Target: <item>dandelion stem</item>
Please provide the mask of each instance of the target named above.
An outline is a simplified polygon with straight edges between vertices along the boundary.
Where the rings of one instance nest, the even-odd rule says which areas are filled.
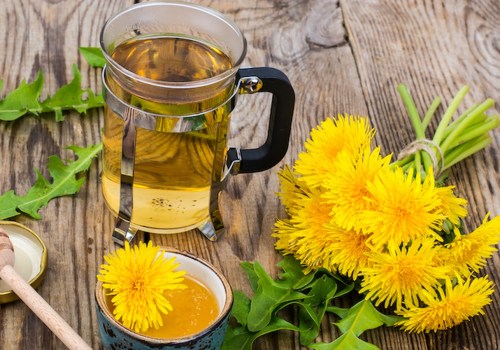
[[[414,156],[413,154],[406,157],[392,162],[391,165],[393,167],[402,167],[410,165],[414,160]]]
[[[444,133],[451,120],[453,115],[462,101],[469,90],[469,86],[463,86],[455,96],[447,109],[444,114],[442,119],[437,128],[433,139],[434,143],[438,145],[440,144]]]
[[[406,86],[400,83],[397,88],[405,106],[411,122],[413,126],[417,140],[421,140],[425,139],[425,129],[419,115],[413,99]],[[415,170],[420,172],[422,164],[425,172],[432,164],[432,162],[429,155],[424,152],[417,151],[415,154]],[[426,118],[431,118],[427,115],[431,112],[431,116],[435,112],[429,111],[426,114]]]
[[[441,102],[441,100],[439,96],[434,99],[426,113],[422,122],[422,126],[424,130],[424,134],[430,122]]]
[[[469,115],[469,114],[473,112],[478,106],[479,105],[475,104],[473,106],[464,112],[461,116],[450,123],[446,129],[443,135],[443,138],[447,138],[448,135],[453,131],[456,126],[457,125],[463,121],[463,119],[467,118]]]
[[[465,143],[464,143],[450,151],[446,154],[445,159],[443,170],[447,169],[451,167],[462,160],[475,153],[483,149],[492,142],[491,137],[487,134],[483,135]]]
[[[452,149],[458,146],[463,143],[467,142],[484,134],[494,129],[500,125],[500,118],[497,114],[486,119],[480,123],[477,123],[468,127],[461,135],[455,139],[453,143],[450,144],[448,149]]]
[[[461,136],[466,128],[473,124],[477,118],[475,117],[481,116],[483,113],[494,105],[493,99],[489,98],[476,108],[474,110],[468,117],[463,119],[461,123],[459,123],[443,142],[440,146],[444,153],[455,140],[457,138]]]
[[[409,169],[413,167],[413,163],[408,163],[402,166],[401,167],[405,173],[409,171]]]
[[[406,86],[400,83],[397,88],[397,89],[402,99],[407,111],[414,129],[417,139],[421,139],[425,138],[425,135],[421,120],[414,102]]]

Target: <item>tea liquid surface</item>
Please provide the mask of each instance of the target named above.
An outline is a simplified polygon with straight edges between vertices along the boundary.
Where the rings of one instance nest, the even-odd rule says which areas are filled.
[[[112,51],[112,58],[123,67],[136,74],[149,79],[165,82],[190,82],[214,77],[230,69],[232,65],[230,58],[219,49],[186,37],[159,36],[150,36],[138,37],[120,44]]]
[[[204,125],[204,129],[180,133],[175,133],[137,128],[134,178],[132,224],[138,228],[152,232],[180,232],[199,226],[207,219],[210,190],[210,185],[214,171],[221,173],[222,169],[214,169],[214,159],[225,159],[229,113],[224,106],[217,108],[230,97],[234,88],[233,82],[216,94],[207,89],[212,98],[201,101],[189,101],[189,96],[181,96],[183,101],[177,102],[169,100],[148,99],[146,90],[142,96],[131,93],[129,88],[109,74],[105,77],[109,88],[123,101],[138,108],[151,113],[176,116],[187,114],[199,113]],[[146,78],[166,82],[187,82],[210,78],[228,70],[232,65],[230,58],[218,49],[188,38],[161,36],[138,37],[117,46],[112,53],[113,59],[129,71]],[[104,133],[104,160],[102,181],[103,193],[109,207],[114,213],[118,212],[119,204],[120,172],[123,119],[110,109],[106,110]]]

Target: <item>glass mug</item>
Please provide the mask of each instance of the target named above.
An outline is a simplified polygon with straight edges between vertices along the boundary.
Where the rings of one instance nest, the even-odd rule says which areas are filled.
[[[219,209],[219,195],[229,174],[258,172],[274,167],[284,156],[288,147],[295,98],[293,89],[285,74],[274,68],[239,68],[246,54],[246,40],[236,25],[217,11],[196,4],[179,2],[145,2],[131,6],[107,20],[101,32],[100,43],[106,62],[102,77],[106,104],[104,122],[104,139],[102,189],[106,204],[117,217],[112,239],[119,244],[132,239],[138,230],[157,233],[175,233],[197,228],[209,239],[214,240],[224,229]],[[269,92],[273,95],[267,137],[263,145],[254,149],[228,148],[227,143],[231,112],[235,106],[238,94]]]

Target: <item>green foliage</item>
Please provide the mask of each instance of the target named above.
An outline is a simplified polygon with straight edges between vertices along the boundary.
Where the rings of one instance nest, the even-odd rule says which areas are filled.
[[[36,219],[42,219],[38,211],[51,200],[61,196],[76,194],[86,180],[80,175],[89,168],[93,159],[102,151],[102,143],[84,148],[73,146],[67,147],[75,153],[77,160],[65,162],[55,155],[49,157],[48,168],[51,179],[46,179],[40,171],[36,170],[36,181],[25,195],[17,195],[14,190],[10,190],[0,196],[0,219],[7,219],[24,213]],[[74,110],[80,113],[85,113],[90,109],[104,106],[104,100],[102,95],[97,95],[90,89],[82,89],[81,84],[81,75],[76,65],[72,65],[73,77],[71,82],[61,87],[51,96],[42,101],[40,99],[44,84],[44,75],[40,70],[34,81],[28,84],[24,79],[18,87],[6,95],[4,99],[0,101],[0,120],[7,121],[12,121],[29,114],[38,115],[45,113],[54,113],[56,121],[64,121],[63,111]],[[83,48],[82,53],[92,66],[99,64],[98,56],[103,54],[91,48]],[[0,80],[0,91],[4,81]]]
[[[266,326],[261,329],[257,332],[252,332],[246,328],[248,316],[250,312],[251,302],[249,298],[239,291],[235,291],[234,296],[234,302],[232,310],[232,316],[243,326],[237,327],[229,327],[223,343],[222,350],[251,350],[254,342],[258,338],[263,335],[280,330],[298,331],[298,327],[276,316],[272,317]]]
[[[359,335],[366,330],[376,328],[383,325],[391,326],[401,318],[385,315],[376,310],[370,301],[363,300],[349,309],[338,308],[333,305],[333,300],[347,294],[353,290],[354,283],[345,282],[344,278],[332,275],[322,270],[304,274],[303,269],[299,262],[289,255],[277,264],[283,270],[276,280],[268,274],[258,262],[251,263],[247,262],[242,263],[242,267],[246,272],[254,294],[251,299],[239,291],[235,291],[232,316],[238,325],[229,329],[223,344],[222,350],[250,350],[256,339],[265,334],[282,330],[298,332],[301,345],[320,350],[341,349],[360,349],[367,350],[378,349],[374,345],[359,339]],[[339,322],[335,323],[343,335],[331,343],[313,343],[319,334],[322,320],[327,312],[333,313],[339,317]],[[288,310],[294,307],[298,315],[298,323],[294,325],[280,316],[280,310]]]
[[[2,120],[9,121],[14,120],[29,112],[31,113],[38,114],[42,111],[42,107],[39,101],[39,97],[43,86],[43,73],[39,71],[35,80],[35,81],[29,84],[24,80],[20,83],[19,87],[6,96],[4,100],[0,102],[0,119]],[[0,81],[0,85],[3,85],[3,81]]]
[[[95,95],[93,91],[88,88],[84,90],[81,86],[81,75],[76,65],[73,65],[73,80],[56,91],[53,96],[48,97],[42,101],[40,99],[44,84],[44,77],[43,72],[39,71],[34,81],[28,84],[24,79],[17,88],[6,95],[4,99],[0,101],[0,120],[7,121],[13,121],[29,113],[35,115],[39,115],[43,113],[54,113],[56,122],[64,120],[63,111],[71,110],[75,110],[80,113],[85,113],[92,108],[102,107],[105,104],[102,95]],[[0,89],[4,82],[0,80]]]
[[[385,324],[387,326],[393,326],[396,322],[401,320],[401,317],[394,316],[390,316],[380,313],[369,300],[362,300],[355,305],[348,309],[342,308],[338,308],[333,306],[328,308],[328,311],[337,314],[342,320],[336,324],[343,334],[351,330],[356,335],[360,335],[363,331],[376,328]]]
[[[92,67],[97,68],[103,68],[105,65],[106,61],[104,56],[100,48],[94,47],[80,47],[79,50],[86,60]]]
[[[334,341],[330,343],[321,343],[313,344],[309,346],[311,349],[320,350],[378,350],[378,347],[370,343],[364,341],[359,338],[352,331],[348,331]]]
[[[22,212],[36,219],[41,219],[41,215],[37,212],[51,200],[58,197],[75,194],[84,183],[85,178],[78,176],[89,168],[93,159],[102,151],[102,143],[84,148],[73,146],[67,147],[76,153],[77,160],[69,161],[65,164],[60,158],[54,155],[49,157],[48,169],[53,181],[47,179],[38,171],[36,171],[37,178],[31,189],[24,195],[18,196],[11,190],[0,196],[0,219],[6,219],[17,215]]]
[[[250,308],[247,320],[247,326],[250,332],[255,332],[262,330],[270,321],[275,310],[282,304],[303,299],[307,296],[288,287],[285,283],[281,283],[272,279],[258,262],[253,263],[254,271],[258,279],[258,286],[253,298],[253,302],[250,304]]]

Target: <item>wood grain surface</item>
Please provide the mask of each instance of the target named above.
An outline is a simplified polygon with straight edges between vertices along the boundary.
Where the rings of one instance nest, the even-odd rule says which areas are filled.
[[[377,130],[376,141],[382,145],[384,153],[398,152],[415,137],[396,88],[397,83],[406,83],[413,95],[421,114],[438,94],[447,103],[464,83],[472,87],[460,110],[487,97],[500,101],[500,2],[496,0],[455,1],[435,0],[289,0],[203,0],[198,2],[223,12],[237,23],[248,40],[248,53],[243,66],[269,66],[279,68],[288,75],[296,91],[296,105],[289,151],[280,165],[294,161],[313,127],[328,116],[344,113],[366,115]],[[0,78],[3,82],[2,97],[25,79],[32,81],[40,69],[45,73],[45,96],[72,79],[71,64],[77,64],[82,73],[82,85],[100,91],[100,71],[90,67],[78,53],[79,46],[97,46],[100,30],[106,18],[134,2],[122,0],[0,0]],[[100,347],[95,310],[94,290],[97,272],[105,254],[114,248],[110,238],[114,219],[105,207],[100,188],[101,159],[97,159],[91,167],[85,184],[77,195],[52,201],[40,211],[44,219],[37,221],[20,215],[14,219],[38,232],[48,248],[49,258],[45,280],[37,291],[95,350]],[[234,288],[248,292],[250,288],[239,262],[258,260],[269,271],[276,273],[275,263],[281,258],[273,248],[274,240],[270,234],[276,218],[285,214],[275,193],[278,189],[277,167],[264,172],[232,177],[222,197],[222,210],[228,230],[217,243],[208,242],[197,231],[174,235],[151,235],[155,242],[188,251],[212,262],[222,270]],[[12,189],[22,195],[35,181],[35,168],[45,172],[48,158],[53,153],[65,158],[74,156],[64,148],[73,144],[84,146],[100,142],[103,123],[103,111],[95,110],[85,115],[68,113],[64,122],[56,123],[52,115],[30,116],[11,122],[0,122],[0,194]],[[417,335],[386,327],[367,332],[361,337],[383,349],[500,349],[500,295],[498,289],[482,317],[476,317],[448,331]],[[493,144],[454,168],[449,180],[469,202],[467,225],[476,227],[486,214],[500,215],[500,129],[492,134]],[[63,345],[22,302],[0,305],[0,349],[64,349]],[[265,139],[270,100],[265,96],[243,96],[233,114],[231,146],[256,147]],[[257,341],[255,349],[301,349],[297,334],[281,332]],[[333,317],[324,320],[319,341],[332,341],[338,336]],[[500,286],[500,255],[496,252],[484,271]]]

